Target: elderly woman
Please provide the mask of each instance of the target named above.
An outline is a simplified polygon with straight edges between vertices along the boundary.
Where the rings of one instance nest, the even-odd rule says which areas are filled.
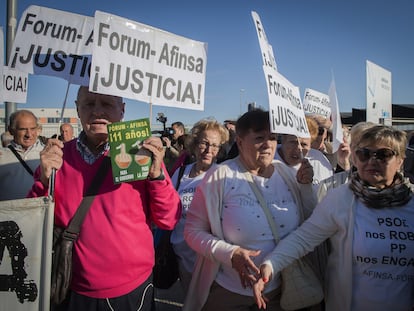
[[[395,311],[412,310],[414,305],[414,203],[411,184],[400,172],[405,157],[406,137],[405,132],[386,126],[374,126],[364,130],[353,152],[353,163],[357,169],[348,183],[330,191],[303,225],[279,243],[275,250],[265,258],[260,268],[262,277],[254,286],[254,295],[259,308],[267,306],[266,298],[262,294],[267,288],[266,282],[297,258],[301,257],[328,238],[332,247],[326,272],[326,289],[325,298],[327,311],[391,310]]]
[[[228,141],[228,131],[219,123],[215,120],[201,120],[194,125],[189,135],[188,152],[195,158],[195,162],[190,164],[181,166],[172,176],[172,180],[180,196],[182,204],[182,214],[179,221],[171,235],[171,242],[178,260],[179,268],[180,281],[185,293],[187,292],[196,257],[195,253],[187,244],[184,239],[184,227],[187,211],[193,198],[196,188],[210,167],[215,164],[221,146]]]
[[[239,152],[239,157],[228,160],[208,171],[196,190],[191,206],[187,213],[187,218],[184,231],[185,239],[189,246],[197,252],[197,259],[188,293],[184,303],[183,310],[199,311],[216,311],[221,310],[232,311],[255,310],[256,306],[251,287],[256,280],[259,270],[257,264],[262,262],[265,256],[271,252],[275,246],[275,241],[263,210],[249,182],[254,182],[262,193],[264,200],[277,223],[280,236],[284,237],[298,226],[314,206],[312,202],[312,168],[306,160],[298,171],[298,182],[284,163],[273,161],[277,145],[277,134],[270,132],[269,113],[261,110],[255,110],[245,113],[236,122],[236,141]],[[280,278],[273,278],[265,290],[271,299],[272,310],[279,310]],[[309,206],[302,205],[305,197]]]

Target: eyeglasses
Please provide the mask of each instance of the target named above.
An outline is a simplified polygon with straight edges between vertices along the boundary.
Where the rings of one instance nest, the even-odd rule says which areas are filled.
[[[221,145],[213,144],[209,144],[211,143],[204,141],[200,141],[202,142],[198,142],[198,147],[201,149],[207,150],[205,149],[209,148],[213,151],[218,151],[220,149]]]
[[[364,162],[368,161],[369,159],[373,157],[377,160],[379,160],[383,162],[385,162],[389,160],[394,156],[397,154],[394,150],[386,148],[379,149],[375,151],[365,148],[360,148],[362,149],[358,149],[355,151],[357,158],[358,156],[359,161]]]

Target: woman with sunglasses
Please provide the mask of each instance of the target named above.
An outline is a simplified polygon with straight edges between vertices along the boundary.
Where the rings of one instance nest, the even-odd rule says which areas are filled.
[[[402,131],[386,126],[378,125],[365,130],[352,151],[353,163],[356,169],[348,183],[330,191],[316,208],[311,216],[296,230],[278,244],[274,251],[265,258],[260,268],[261,278],[254,284],[253,291],[259,308],[266,308],[266,298],[261,294],[266,286],[266,281],[271,280],[272,276],[287,266],[295,259],[303,256],[328,238],[331,248],[326,270],[325,299],[327,311],[337,311],[384,310],[402,311],[413,310],[414,304],[414,202],[412,194],[413,187],[401,172],[406,150],[406,134]]]

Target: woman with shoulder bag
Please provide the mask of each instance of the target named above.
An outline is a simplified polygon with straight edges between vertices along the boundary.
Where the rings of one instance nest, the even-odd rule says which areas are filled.
[[[258,267],[264,257],[274,249],[276,242],[265,213],[251,185],[249,176],[261,191],[272,216],[278,223],[279,235],[283,237],[296,228],[310,212],[312,207],[312,168],[305,158],[298,172],[298,180],[282,162],[273,160],[277,145],[277,134],[270,132],[269,112],[258,109],[247,112],[238,119],[236,125],[236,141],[239,152],[238,157],[226,161],[208,171],[198,187],[188,211],[184,232],[185,239],[189,246],[198,253],[188,293],[183,306],[183,311],[216,311],[220,310],[233,311],[244,311],[257,310],[251,287],[258,276],[259,271]],[[265,290],[272,298],[271,310],[282,310],[279,303],[281,282],[279,277],[272,279],[271,285]],[[305,203],[310,210],[305,209]]]

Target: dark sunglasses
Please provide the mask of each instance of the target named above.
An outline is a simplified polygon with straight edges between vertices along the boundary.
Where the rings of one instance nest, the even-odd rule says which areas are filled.
[[[360,148],[362,149],[358,149],[355,151],[357,158],[358,156],[359,161],[364,162],[368,161],[369,159],[373,157],[377,160],[379,160],[383,162],[387,161],[397,154],[394,150],[386,148],[379,149],[374,151],[366,148]]]

